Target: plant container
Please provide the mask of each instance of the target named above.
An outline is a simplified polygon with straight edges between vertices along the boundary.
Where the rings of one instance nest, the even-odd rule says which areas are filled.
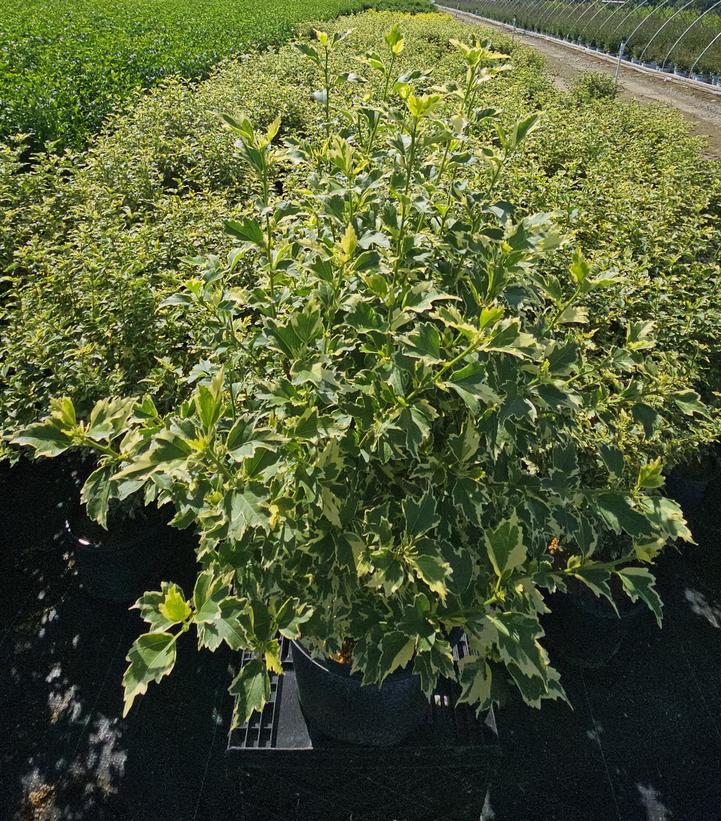
[[[700,539],[715,552],[721,548],[721,477],[716,477],[709,481],[705,490],[702,503],[693,518],[692,529],[694,536]],[[685,551],[686,555],[692,557],[698,552],[699,548],[694,546],[688,546]]]
[[[708,489],[711,484],[721,479],[721,465],[715,454],[709,454],[687,464],[676,466],[666,479],[665,484],[666,494],[681,505],[685,513],[694,513],[702,507]]]
[[[394,672],[380,686],[362,685],[360,674],[350,674],[350,665],[312,657],[300,642],[292,642],[292,655],[300,703],[310,726],[319,733],[347,743],[380,746],[390,746],[401,741],[421,724],[426,714],[427,701],[421,690],[419,678],[408,668]]]
[[[0,518],[3,536],[8,544],[29,539],[41,541],[55,537],[63,532],[65,520],[79,505],[80,488],[91,470],[83,461],[66,454],[54,459],[42,458],[32,461],[21,457],[13,466],[7,462],[0,464]]]
[[[574,666],[591,670],[604,668],[617,653],[630,629],[647,608],[640,602],[633,603],[619,589],[613,589],[618,616],[606,599],[598,597],[581,582],[571,579],[568,584],[568,593],[555,593],[548,602],[552,612],[542,620],[549,643],[564,659]]]
[[[93,598],[114,602],[130,602],[159,584],[166,565],[170,545],[175,531],[156,518],[148,517],[122,520],[112,525],[109,531],[105,531],[85,516],[80,515],[65,522],[65,544],[73,551],[79,580],[86,591]]]
[[[483,819],[488,787],[501,755],[493,710],[480,719],[468,705],[456,703],[458,686],[442,680],[425,709],[421,724],[397,746],[387,747],[352,745],[317,733],[304,714],[299,700],[297,671],[289,642],[283,639],[281,653],[283,676],[271,675],[271,696],[261,713],[255,713],[249,722],[230,731],[226,753],[226,768],[238,792],[239,818],[248,821],[279,819],[301,821],[372,821],[437,821],[441,819]],[[456,660],[467,651],[463,641],[453,650]],[[253,657],[243,653],[240,664],[246,664]]]

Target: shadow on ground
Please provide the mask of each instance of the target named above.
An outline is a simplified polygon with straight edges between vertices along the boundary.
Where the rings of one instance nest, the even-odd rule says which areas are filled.
[[[222,654],[198,654],[189,635],[179,650],[178,668],[169,680],[154,686],[125,720],[121,718],[122,698],[120,683],[128,647],[142,627],[136,613],[121,605],[93,601],[80,587],[71,560],[59,537],[64,510],[77,491],[55,470],[22,465],[0,476],[0,819],[10,821],[214,821],[264,818],[262,799],[252,806],[239,795],[237,775],[226,768],[224,755],[229,717],[226,689],[231,659]],[[503,758],[490,788],[484,818],[508,821],[720,821],[721,810],[721,546],[712,539],[701,543],[688,557],[669,552],[659,569],[659,586],[666,604],[665,626],[659,632],[652,619],[642,620],[607,669],[593,673],[561,668],[573,709],[550,703],[539,713],[513,701],[497,713]],[[180,551],[175,576],[181,583],[193,575],[192,554]],[[293,811],[298,821],[322,821],[306,814],[300,802]],[[351,821],[341,805],[327,819]],[[471,811],[466,818],[449,815],[447,821],[472,821],[480,816]],[[426,789],[436,792],[444,786],[429,776]],[[284,784],[276,780],[271,788],[283,791]]]

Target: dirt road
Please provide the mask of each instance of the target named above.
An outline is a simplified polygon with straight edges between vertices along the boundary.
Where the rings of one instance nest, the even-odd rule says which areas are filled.
[[[721,97],[704,90],[681,84],[664,77],[638,72],[622,63],[619,76],[622,96],[639,100],[661,102],[674,107],[681,111],[691,122],[693,133],[706,137],[708,141],[707,155],[721,159]],[[610,61],[537,36],[516,33],[515,37],[521,42],[543,53],[550,74],[559,88],[566,89],[583,72],[594,71],[614,75],[616,70],[615,61]],[[484,21],[481,23],[471,15],[451,9],[440,8],[467,22],[473,22],[509,33],[509,29],[505,26]]]

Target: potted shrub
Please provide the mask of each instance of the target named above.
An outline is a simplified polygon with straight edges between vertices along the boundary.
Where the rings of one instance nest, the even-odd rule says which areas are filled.
[[[569,579],[561,590],[552,595],[548,601],[550,612],[542,621],[552,648],[569,663],[588,670],[596,670],[605,667],[615,656],[629,632],[645,611],[640,601],[632,602],[623,592],[629,576],[634,574],[634,568],[630,567],[624,572],[615,576],[604,591],[593,591],[593,580]],[[612,531],[600,535],[596,556],[610,566],[629,553],[631,545],[627,533],[617,537]],[[690,541],[692,536],[680,519],[678,537]],[[653,474],[662,483],[662,478],[659,471]]]
[[[537,112],[512,125],[482,106],[481,89],[503,69],[502,58],[482,42],[456,43],[466,71],[457,83],[438,89],[422,71],[395,77],[392,70],[404,40],[396,27],[386,37],[386,54],[368,53],[366,94],[345,85],[359,78],[333,74],[333,53],[344,37],[318,32],[316,42],[299,47],[319,68],[319,131],[304,140],[278,140],[279,120],[260,131],[242,115],[224,119],[237,136],[237,153],[256,177],[257,200],[226,225],[238,242],[225,264],[215,257],[164,306],[169,312],[202,306],[210,319],[207,358],[192,372],[197,384],[190,399],[163,415],[149,401],[117,400],[118,436],[101,438],[100,469],[84,496],[101,517],[110,502],[137,492],[175,509],[174,526],[197,529],[200,572],[189,594],[169,582],[138,600],[149,630],[133,644],[124,680],[126,707],[174,668],[177,636],[193,628],[203,649],[226,645],[255,654],[232,682],[236,721],[244,721],[269,698],[270,672],[282,673],[279,636],[296,641],[301,702],[311,723],[321,721],[314,687],[321,686],[325,716],[321,731],[356,742],[392,744],[413,726],[441,676],[458,682],[461,700],[486,709],[493,701],[494,679],[511,679],[529,705],[566,696],[543,644],[544,595],[575,579],[608,598],[615,577],[631,601],[643,600],[660,619],[661,607],[648,566],[666,543],[685,533],[679,507],[657,495],[659,466],[631,453],[621,472],[600,446],[633,427],[636,404],[663,415],[666,399],[658,385],[649,328],[629,324],[626,343],[598,352],[592,341],[604,315],[590,316],[582,303],[593,289],[614,286],[613,276],[591,269],[579,250],[568,270],[555,270],[548,256],[563,241],[550,214],[520,218],[495,192],[506,165],[541,121]],[[84,430],[62,403],[48,420],[21,437],[27,443],[78,441]],[[613,560],[598,553],[599,534],[609,531],[630,537]],[[466,632],[472,655],[455,662],[452,636]],[[363,733],[346,697],[368,718]],[[404,718],[389,722],[389,706]],[[344,714],[327,716],[335,704]]]
[[[78,503],[67,506],[64,527],[64,543],[72,550],[79,580],[89,595],[102,600],[120,602],[133,601],[149,587],[158,584],[165,568],[172,532],[157,511],[146,507],[140,495],[131,495],[135,489],[131,486],[111,499],[103,497],[103,484],[112,469],[108,464],[101,464],[91,471],[87,459],[78,463],[77,471],[84,479],[80,501],[86,504],[86,513]],[[127,400],[97,402],[86,424],[78,421],[72,400],[52,401],[52,412],[46,421],[30,426],[14,439],[17,445],[31,445],[39,456],[53,457],[78,451],[101,459],[123,435],[135,403]],[[145,502],[149,502],[153,494],[146,494]]]

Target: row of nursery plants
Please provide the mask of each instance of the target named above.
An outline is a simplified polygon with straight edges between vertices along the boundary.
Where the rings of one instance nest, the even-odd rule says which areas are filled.
[[[159,307],[162,300],[198,272],[193,257],[212,251],[223,257],[231,240],[218,240],[225,219],[240,209],[253,189],[247,170],[237,158],[231,133],[218,128],[218,111],[244,110],[257,123],[277,112],[282,118],[281,135],[316,133],[313,66],[298,63],[294,49],[285,48],[219,67],[209,80],[193,88],[174,80],[143,98],[134,110],[111,120],[108,133],[87,152],[37,156],[28,171],[24,141],[0,150],[0,266],[2,272],[0,314],[0,447],[13,459],[18,454],[7,445],[11,430],[35,420],[47,409],[47,397],[67,393],[84,415],[102,395],[140,389],[151,394],[161,409],[192,389],[185,377],[204,356],[205,316],[200,308],[180,317]],[[494,46],[511,55],[510,69],[483,87],[484,106],[498,112],[506,128],[523,115],[543,108],[543,120],[521,156],[510,156],[497,183],[500,198],[514,203],[519,218],[538,211],[554,212],[564,232],[580,243],[594,268],[619,272],[618,285],[594,297],[619,326],[626,321],[655,322],[659,345],[673,362],[668,379],[683,388],[700,392],[708,402],[721,387],[721,367],[715,353],[721,323],[718,222],[721,197],[719,166],[701,159],[698,140],[688,136],[682,117],[668,110],[612,100],[613,91],[592,80],[569,94],[558,93],[546,79],[538,56],[494,33]],[[447,41],[466,36],[467,27],[438,14],[403,18],[409,46],[395,61],[400,71],[432,64],[436,82],[456,76],[463,63]],[[371,48],[378,30],[397,19],[381,12],[357,16],[347,47],[333,54],[334,71],[357,74],[353,52]],[[711,423],[688,424],[682,415],[670,432],[652,438],[659,457],[681,460],[708,439]],[[568,245],[555,249],[551,265],[570,265]]]
[[[51,140],[74,146],[84,145],[90,135],[99,129],[107,115],[127,101],[136,89],[151,87],[169,75],[197,78],[207,76],[212,65],[229,56],[281,43],[292,36],[293,29],[300,21],[362,10],[377,5],[371,0],[258,0],[240,5],[229,0],[207,0],[201,4],[186,0],[163,0],[151,3],[134,0],[6,0],[0,10],[0,140],[21,132],[31,134],[37,146]],[[387,0],[386,7],[410,10],[428,9],[427,0]]]
[[[706,11],[688,6],[672,7],[663,2],[654,7],[641,2],[610,4],[591,2],[531,2],[527,0],[513,0],[506,2],[491,0],[454,0],[446,5],[486,17],[526,29],[564,38],[617,55],[623,42],[624,54],[631,59],[642,61],[652,67],[663,67],[686,76],[691,72],[721,81],[721,15],[710,9]]]
[[[175,666],[180,636],[192,630],[200,648],[246,650],[254,654],[231,685],[240,722],[268,700],[271,674],[282,672],[279,636],[298,641],[315,657],[340,659],[372,685],[410,674],[428,696],[441,676],[458,680],[462,700],[483,710],[510,681],[530,705],[566,695],[543,642],[548,595],[581,584],[616,607],[619,595],[645,604],[662,619],[651,566],[666,545],[692,538],[679,507],[662,493],[667,468],[709,446],[719,435],[719,219],[721,176],[674,113],[615,101],[603,83],[585,82],[566,95],[552,89],[536,56],[499,35],[480,43],[468,27],[438,15],[410,17],[370,13],[303,36],[298,44],[224,66],[196,88],[173,82],[146,97],[86,153],[46,157],[22,173],[23,144],[5,150],[0,188],[8,203],[0,236],[6,274],[2,321],[2,422],[8,457],[25,447],[50,458],[80,449],[95,463],[82,493],[89,514],[104,526],[141,504],[171,509],[173,526],[195,532],[199,565],[192,590],[168,580],[137,602],[149,629],[131,646],[124,682],[127,707]],[[474,653],[455,665],[452,648],[463,630]]]

